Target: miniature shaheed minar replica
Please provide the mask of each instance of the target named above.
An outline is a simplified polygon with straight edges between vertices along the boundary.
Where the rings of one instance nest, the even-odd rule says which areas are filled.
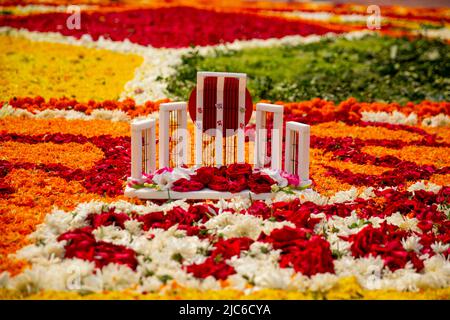
[[[217,199],[243,196],[255,199],[264,199],[272,197],[276,191],[293,186],[297,189],[306,188],[311,184],[309,177],[309,157],[310,129],[308,125],[296,122],[287,122],[283,139],[283,106],[263,103],[256,104],[256,122],[255,133],[250,140],[254,140],[253,156],[250,155],[250,143],[246,143],[246,134],[245,129],[251,118],[253,111],[252,97],[246,87],[246,75],[238,73],[197,72],[197,86],[192,92],[188,103],[184,102],[166,103],[160,105],[159,118],[158,149],[159,167],[156,163],[157,143],[156,120],[151,118],[136,120],[131,123],[131,174],[124,195],[146,199]],[[218,174],[226,172],[226,167],[230,170],[251,170],[241,176],[232,175],[229,191],[222,177],[213,177],[214,183],[206,181],[203,173],[211,169]],[[267,180],[275,182],[276,187],[266,192],[253,191],[246,187],[246,183],[256,185]],[[187,112],[194,123],[194,142],[191,146]],[[199,174],[199,167],[202,171],[202,180],[194,178]],[[244,162],[251,157],[253,161],[252,166]],[[264,180],[260,175],[267,176],[272,177]],[[283,140],[285,148],[283,166]],[[254,190],[264,190],[254,186]]]

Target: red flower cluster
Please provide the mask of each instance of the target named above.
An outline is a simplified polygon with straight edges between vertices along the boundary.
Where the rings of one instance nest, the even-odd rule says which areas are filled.
[[[217,279],[225,280],[230,275],[236,273],[233,267],[229,266],[225,261],[234,256],[239,256],[242,250],[248,250],[253,241],[249,238],[245,237],[239,238],[232,238],[225,240],[220,240],[216,243],[215,248],[204,262],[200,264],[193,264],[186,267],[186,271],[193,274],[196,278],[205,278],[209,276],[213,276]]]
[[[16,191],[15,190],[3,181],[4,180],[0,178],[0,198],[6,197],[7,195],[12,194]]]
[[[231,13],[198,9],[190,7],[169,7],[167,8],[146,9],[97,12],[81,12],[81,29],[68,29],[66,24],[69,14],[63,13],[47,13],[22,16],[12,16],[4,15],[0,16],[0,25],[42,32],[60,32],[61,34],[78,38],[85,34],[91,35],[94,40],[104,37],[116,41],[121,41],[128,39],[134,43],[156,47],[180,48],[195,45],[210,45],[237,40],[278,38],[288,35],[296,35],[325,34],[329,32],[344,32],[346,27],[328,28],[319,23],[299,21],[292,21],[279,18],[239,13]]]
[[[296,272],[300,272],[305,275],[310,276],[319,273],[334,273],[334,267],[332,254],[329,243],[321,237],[316,235],[311,235],[307,230],[300,228],[293,228],[286,226],[283,229],[274,229],[269,236],[261,235],[259,241],[271,243],[274,249],[281,249],[281,255],[280,266],[284,268],[289,267],[293,267]]]
[[[90,100],[86,103],[64,97],[58,98],[51,98],[46,101],[42,96],[37,96],[33,98],[29,97],[16,97],[12,98],[8,101],[1,101],[0,104],[7,102],[14,108],[23,109],[33,113],[45,110],[72,110],[85,113],[85,114],[90,115],[95,109],[116,110],[120,110],[126,113],[131,117],[147,115],[159,110],[159,105],[162,103],[171,101],[168,99],[164,99],[156,101],[148,101],[142,105],[137,105],[133,99],[128,98],[123,101],[116,101],[112,100],[98,101]]]
[[[296,225],[296,227],[304,229],[308,232],[313,233],[314,226],[321,220],[318,218],[312,218],[310,214],[322,212],[322,208],[326,208],[328,206],[319,206],[311,202],[307,202],[303,204],[300,203],[299,199],[294,199],[293,201],[287,202],[275,202],[270,207],[263,201],[254,201],[248,210],[248,213],[252,215],[259,216],[265,219],[273,218],[277,221],[289,221]]]
[[[414,267],[419,271],[423,269],[424,265],[415,252],[408,252],[402,247],[401,240],[407,236],[407,232],[398,230],[398,228],[383,222],[379,228],[374,228],[371,224],[364,228],[356,234],[348,237],[349,240],[352,241],[351,250],[353,257],[366,257],[370,255],[382,257],[386,266],[390,268],[393,271],[405,267],[406,262],[411,261]]]
[[[87,220],[94,229],[103,226],[115,225],[123,229],[125,228],[125,222],[129,220],[130,220],[130,218],[127,214],[123,213],[118,213],[114,212],[114,208],[108,211],[110,212],[106,212],[98,214],[93,214],[89,215]]]
[[[178,229],[186,231],[188,236],[197,235],[200,237],[207,236],[201,233],[202,228],[199,227],[193,224],[200,221],[205,222],[212,216],[218,214],[218,209],[210,204],[202,204],[200,205],[191,205],[187,211],[180,207],[176,207],[165,214],[159,211],[137,216],[137,220],[143,223],[143,229],[146,231],[152,228],[161,228],[166,230],[176,224],[178,224]]]
[[[225,192],[227,191],[235,193],[248,189],[255,193],[267,193],[271,192],[271,186],[276,183],[274,180],[267,175],[259,172],[253,172],[250,164],[242,163],[244,164],[232,164],[228,166],[223,166],[219,168],[213,167],[202,167],[197,169],[195,175],[192,175],[190,180],[183,178],[175,181],[172,187],[172,191],[184,192],[201,190],[206,187],[212,190]]]
[[[117,245],[101,241],[96,241],[94,235],[92,234],[93,228],[89,227],[85,227],[64,233],[58,237],[58,241],[67,241],[65,248],[65,258],[76,258],[89,261],[94,262],[97,268],[102,268],[110,263],[124,264],[134,270],[138,263],[134,251],[121,245]]]

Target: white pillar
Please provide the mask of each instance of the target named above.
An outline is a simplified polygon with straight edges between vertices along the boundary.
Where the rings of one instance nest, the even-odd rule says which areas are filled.
[[[138,181],[142,180],[143,155],[142,151],[143,145],[142,143],[143,133],[148,142],[148,149],[145,150],[146,161],[146,166],[148,170],[147,174],[156,169],[156,150],[155,127],[155,119],[144,119],[142,120],[136,120],[131,123],[131,178]]]
[[[292,145],[293,135],[297,133],[299,138],[298,141],[298,152],[297,156],[298,162],[297,173],[302,181],[307,181],[309,178],[309,160],[310,138],[310,126],[302,123],[294,122],[286,122],[286,136],[285,159],[285,171],[292,174],[294,173],[291,167],[292,155]]]
[[[237,163],[241,163],[245,162],[245,124],[246,102],[246,77],[239,77],[239,89],[238,108],[239,106],[238,115],[238,119],[237,140]]]
[[[182,153],[179,165],[187,163],[187,102],[175,102],[171,103],[164,103],[160,105],[159,114],[159,168],[168,167],[170,163],[170,112],[177,112],[178,126],[178,130],[180,130],[182,140],[176,142],[176,153]]]
[[[284,107],[280,105],[261,103],[256,104],[256,121],[255,158],[255,168],[263,167],[265,164],[265,159],[262,159],[262,155],[265,154],[267,147],[267,140],[266,117],[267,113],[273,113],[273,123],[271,147],[271,169],[282,170],[282,159],[283,115]]]
[[[135,129],[132,124],[131,131],[131,177],[133,180],[140,181],[142,178],[142,131]]]
[[[216,119],[215,142],[215,158],[216,166],[220,166],[223,165],[223,110],[224,88],[224,83],[225,77],[217,77],[217,86],[216,109]]]
[[[197,73],[197,81],[196,104],[196,111],[195,134],[195,165],[199,167],[202,166],[203,140],[203,97],[204,81],[205,77],[200,74],[202,73]]]

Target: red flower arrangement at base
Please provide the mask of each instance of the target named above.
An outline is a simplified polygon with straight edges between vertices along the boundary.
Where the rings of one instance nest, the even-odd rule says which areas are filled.
[[[253,169],[251,165],[247,163],[236,163],[226,166],[216,167],[208,166],[195,169],[179,168],[164,168],[157,170],[154,174],[146,175],[143,182],[131,181],[127,185],[137,189],[146,187],[161,190],[169,190],[179,192],[190,192],[199,191],[207,188],[215,191],[237,193],[248,190],[256,194],[267,193],[285,190],[299,189],[300,180],[297,176],[278,170],[274,170],[267,168]]]

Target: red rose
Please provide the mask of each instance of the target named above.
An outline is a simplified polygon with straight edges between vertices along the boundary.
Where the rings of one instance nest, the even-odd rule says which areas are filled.
[[[247,237],[240,237],[238,238],[232,238],[225,240],[221,240],[215,244],[215,248],[211,255],[213,258],[219,257],[222,259],[228,259],[232,257],[240,254],[242,250],[248,250],[250,246],[253,242],[253,240]]]
[[[303,245],[291,248],[288,254],[281,256],[280,267],[287,267],[292,266],[296,272],[300,272],[308,277],[320,273],[334,273],[334,266],[332,254],[329,243],[324,239],[319,236],[314,236],[309,240],[303,241]]]
[[[133,250],[121,245],[118,245],[101,241],[99,241],[95,246],[95,257],[94,257],[97,268],[101,268],[106,265],[110,263],[114,263],[119,264],[126,265],[132,269],[135,270],[138,263]]]
[[[92,233],[93,229],[90,227],[85,227],[64,233],[58,237],[58,241],[67,241],[65,248],[65,258],[77,258],[88,261],[94,262],[97,268],[101,268],[110,263],[114,263],[126,265],[135,271],[135,269],[138,263],[134,251],[121,245],[118,245],[101,241],[96,241],[94,236]]]
[[[383,222],[378,229],[370,225],[361,230],[357,233],[347,238],[352,242],[351,249],[352,255],[356,257],[378,256],[382,257],[385,266],[386,266],[392,271],[403,268],[408,261],[411,261],[414,266],[417,270],[421,270],[423,268],[423,264],[416,254],[408,253],[403,247],[400,240],[408,235],[405,231],[400,230],[396,227]]]
[[[236,163],[228,166],[226,170],[226,175],[230,178],[235,179],[239,178],[243,176],[246,177],[250,176],[252,172],[252,168],[250,164],[244,163]]]
[[[204,185],[208,185],[210,182],[213,176],[217,174],[218,169],[214,167],[201,167],[196,170],[196,175],[192,176],[192,180],[194,180],[200,182]]]
[[[157,212],[153,212],[142,215],[139,215],[137,218],[138,221],[143,223],[143,227],[142,227],[144,231],[147,231],[152,228],[156,228],[161,227],[161,226],[166,220],[166,218],[164,212],[159,211]]]
[[[231,180],[229,183],[229,191],[233,193],[241,192],[242,191],[246,189],[247,189],[248,186],[246,178],[243,176],[241,176],[241,177],[235,180]]]
[[[260,241],[268,242],[271,243],[274,249],[279,249],[293,246],[294,247],[300,242],[307,240],[308,236],[308,232],[306,230],[299,228],[294,228],[287,226],[280,229],[274,229],[271,233],[269,237],[264,238],[264,236],[260,237]]]
[[[194,222],[200,221],[205,222],[210,218],[213,216],[217,215],[219,211],[219,209],[215,207],[211,204],[204,203],[202,204],[191,205],[188,210],[188,214],[192,217],[192,221],[196,221]]]
[[[300,272],[305,275],[310,276],[317,273],[334,272],[334,267],[332,254],[329,243],[320,236],[315,235],[310,238],[310,234],[303,229],[286,226],[280,229],[275,229],[267,237],[263,232],[258,240],[264,242],[271,243],[273,248],[281,250],[279,266],[283,268],[293,267],[296,272]]]
[[[172,188],[171,188],[173,191],[180,192],[198,191],[203,189],[204,188],[204,184],[198,181],[190,180],[184,179],[186,178],[181,178],[173,183]]]
[[[228,276],[236,273],[235,269],[224,262],[225,261],[216,262],[214,258],[210,257],[200,264],[193,264],[186,267],[186,271],[193,274],[197,278],[207,278],[208,276],[212,276],[217,279],[224,280],[228,278]]]
[[[227,178],[220,176],[213,176],[212,180],[211,181],[208,185],[208,186],[211,190],[222,191],[228,191],[229,189],[229,181]]]
[[[260,200],[255,200],[257,201],[253,201],[252,205],[247,209],[248,214],[256,216],[261,217],[264,219],[268,219],[272,215],[271,208],[269,208],[265,202]]]
[[[262,193],[267,193],[271,192],[271,186],[276,183],[273,179],[268,176],[268,175],[260,173],[256,173],[251,175],[248,182],[248,186],[250,190],[251,191],[257,194]]]
[[[124,213],[106,212],[98,214],[92,214],[88,216],[88,220],[94,229],[103,226],[115,225],[121,228],[125,228],[125,222],[130,219],[128,215]]]
[[[221,240],[215,244],[215,248],[212,252],[210,257],[207,258],[204,263],[198,264],[193,264],[186,267],[187,272],[192,273],[198,278],[205,278],[209,276],[213,276],[217,279],[225,280],[230,275],[236,273],[234,268],[229,265],[224,261],[232,257],[240,254],[242,250],[248,250],[253,241],[252,239],[245,237],[241,237],[239,238],[232,238],[225,240]]]
[[[364,228],[356,234],[351,236],[352,242],[351,249],[353,257],[365,257],[372,253],[373,246],[378,245],[383,245],[386,240],[382,230],[375,228],[374,229],[372,225],[368,225],[368,226]]]

